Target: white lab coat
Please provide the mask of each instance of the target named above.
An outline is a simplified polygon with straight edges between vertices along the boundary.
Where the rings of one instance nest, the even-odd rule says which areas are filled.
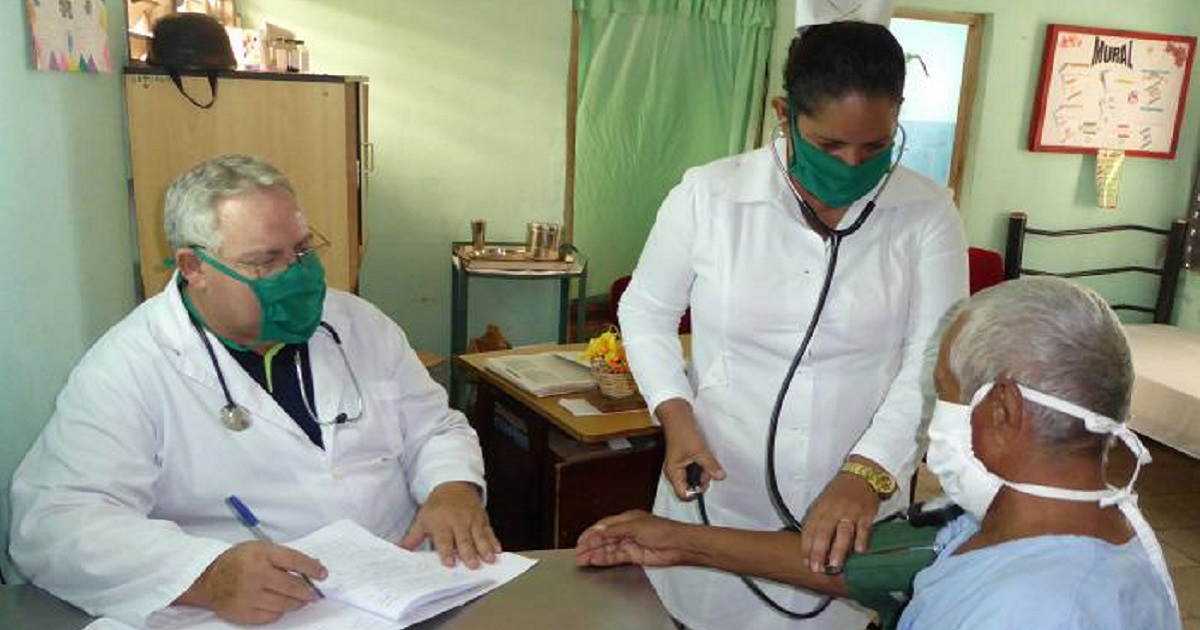
[[[768,147],[690,170],[664,201],[618,313],[633,372],[651,408],[673,397],[689,401],[710,447],[729,475],[711,486],[706,499],[710,520],[717,525],[760,530],[782,527],[766,492],[765,452],[769,419],[776,395],[813,312],[827,267],[829,245],[807,226]],[[826,308],[806,356],[792,381],[779,424],[776,446],[776,469],[781,491],[796,517],[802,519],[810,502],[818,496],[851,452],[879,462],[904,485],[885,509],[903,504],[918,448],[916,437],[923,410],[921,379],[925,353],[943,312],[967,294],[965,245],[960,219],[946,190],[908,169],[898,167],[863,227],[843,241]],[[693,630],[733,628],[862,628],[866,617],[838,601],[814,621],[796,622],[771,611],[733,576],[703,569],[684,568],[647,571],[669,612]],[[679,501],[665,480],[660,480],[654,512],[673,519],[699,522],[696,505]],[[810,610],[816,599],[794,589],[766,585],[775,599],[793,610]],[[676,333],[679,316],[690,305],[692,326],[691,366],[686,372]],[[874,192],[851,205],[839,227],[851,226]],[[776,145],[781,156],[787,151],[782,140]]]
[[[434,486],[461,479],[483,486],[483,464],[476,436],[461,414],[448,408],[445,392],[430,378],[398,326],[370,304],[344,292],[329,290],[322,317],[337,331],[363,392],[365,414],[357,422],[322,428],[325,450],[315,446],[261,386],[253,381],[213,335],[208,334],[234,401],[249,410],[252,424],[242,432],[229,431],[219,420],[218,411],[225,403],[210,357],[190,322],[173,279],[165,291],[144,303],[96,342],[72,373],[46,428],[13,476],[11,554],[18,568],[36,584],[92,613],[139,625],[179,596],[219,554],[236,542],[252,539],[223,501],[236,493],[257,515],[265,532],[279,543],[300,537],[340,518],[350,518],[382,538],[399,541]],[[357,410],[358,397],[332,337],[320,328],[309,343],[318,418],[327,419]]]

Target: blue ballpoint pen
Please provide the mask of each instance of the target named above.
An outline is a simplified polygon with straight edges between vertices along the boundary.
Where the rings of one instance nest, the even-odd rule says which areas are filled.
[[[230,495],[226,500],[227,505],[231,508],[241,523],[259,540],[264,542],[273,543],[271,539],[259,526],[259,521],[250,509],[236,495]],[[303,574],[298,574],[313,591],[318,597],[325,598],[323,592],[313,583],[309,577]]]

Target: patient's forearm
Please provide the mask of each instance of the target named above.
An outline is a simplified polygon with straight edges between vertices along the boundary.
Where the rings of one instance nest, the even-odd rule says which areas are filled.
[[[793,532],[758,532],[716,527],[688,526],[681,529],[678,545],[689,565],[709,567],[737,574],[757,577],[788,584],[838,597],[848,597],[846,582],[841,575],[830,576],[810,571],[802,560],[800,534]]]

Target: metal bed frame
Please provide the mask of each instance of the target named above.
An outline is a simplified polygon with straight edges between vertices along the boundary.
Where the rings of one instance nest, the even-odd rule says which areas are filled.
[[[1048,275],[1066,278],[1109,275],[1132,272],[1159,276],[1159,282],[1154,307],[1134,304],[1111,304],[1112,308],[1152,314],[1154,323],[1170,324],[1179,276],[1183,266],[1187,223],[1181,219],[1176,220],[1166,229],[1134,224],[1127,224],[1085,228],[1057,230],[1037,229],[1028,226],[1028,216],[1023,212],[1014,212],[1009,215],[1005,256],[1005,279],[1013,279],[1023,275]],[[1052,238],[1063,238],[1126,231],[1137,231],[1155,234],[1166,238],[1166,247],[1162,267],[1132,266],[1110,267],[1059,272],[1028,268],[1021,265],[1025,238],[1030,235]]]

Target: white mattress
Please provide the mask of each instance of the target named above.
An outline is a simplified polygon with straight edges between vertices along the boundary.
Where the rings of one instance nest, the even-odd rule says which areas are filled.
[[[1200,459],[1200,333],[1185,331],[1173,326],[1158,324],[1139,324],[1124,326],[1131,346],[1135,378],[1129,426],[1137,432]]]

